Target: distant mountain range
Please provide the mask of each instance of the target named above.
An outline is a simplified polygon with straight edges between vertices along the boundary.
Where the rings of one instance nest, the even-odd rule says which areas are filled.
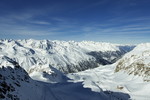
[[[30,39],[28,40],[0,40],[0,55],[4,55],[9,57],[18,62],[27,72],[32,73],[34,68],[35,69],[37,68],[36,67],[40,66],[49,67],[49,65],[54,67],[64,73],[68,73],[82,71],[90,68],[94,68],[99,66],[100,65],[105,65],[114,63],[126,53],[132,50],[135,46],[129,45],[123,45],[107,43],[94,42],[90,41],[77,42],[71,41],[65,42],[67,41],[59,41],[39,40],[34,40]]]

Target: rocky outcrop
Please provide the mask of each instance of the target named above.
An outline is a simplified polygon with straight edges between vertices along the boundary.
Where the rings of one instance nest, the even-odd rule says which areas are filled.
[[[144,81],[150,81],[150,44],[148,43],[144,44],[142,44],[138,45],[135,49],[127,54],[121,59],[118,61],[116,67],[115,72],[122,71],[120,70],[127,72],[128,74],[132,74],[140,76],[142,76]]]
[[[21,68],[17,62],[12,60],[12,59],[9,58],[5,56],[2,58],[8,61],[6,62],[11,64],[8,65],[10,66],[3,66],[1,63],[0,68],[0,99],[3,100],[20,100],[17,94],[18,94],[17,91],[18,93],[18,88],[20,88],[21,87],[23,83],[29,84],[30,80],[30,78],[25,70]],[[14,67],[11,67],[12,66]]]

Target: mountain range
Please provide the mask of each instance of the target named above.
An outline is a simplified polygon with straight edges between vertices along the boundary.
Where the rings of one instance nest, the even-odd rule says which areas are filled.
[[[53,40],[55,41],[47,40],[35,40],[31,39],[27,40],[16,40],[0,39],[0,79],[1,77],[0,86],[0,98],[3,100],[49,100],[50,97],[53,100],[112,100],[127,100],[131,99],[142,100],[148,100],[150,91],[147,89],[150,88],[149,82],[150,78],[150,43],[145,43],[137,45],[127,45],[107,43],[102,42],[84,41],[80,42],[70,41],[63,41]]]

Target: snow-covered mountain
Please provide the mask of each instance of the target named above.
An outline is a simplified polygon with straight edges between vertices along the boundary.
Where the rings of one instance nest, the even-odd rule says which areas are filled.
[[[104,43],[88,41],[79,42],[69,41],[68,42],[64,41],[58,41],[40,40],[36,40],[30,39],[28,40],[0,40],[0,54],[3,55],[7,56],[18,62],[30,75],[34,72],[33,69],[39,71],[39,68],[43,69],[41,70],[46,70],[50,67],[48,66],[53,66],[57,69],[65,73],[76,72],[84,70],[91,68],[99,67],[99,63],[101,65],[111,64],[118,60],[121,57],[127,52],[128,52],[134,48],[134,46],[128,45],[120,45],[116,44]]]
[[[133,50],[128,53],[127,53],[119,60],[115,63],[110,65],[101,66],[97,68],[91,69],[77,73],[69,74],[68,75],[69,78],[73,79],[74,82],[83,82],[84,86],[84,87],[88,87],[92,89],[94,91],[109,90],[118,92],[122,92],[127,93],[131,96],[131,100],[149,100],[150,98],[149,93],[150,95],[150,83],[149,85],[150,79],[150,43],[144,43],[136,46]]]
[[[143,43],[145,44],[140,44],[135,47],[132,51],[128,53],[122,58],[117,62],[117,65],[115,70],[116,72],[120,71],[124,71],[128,73],[129,75],[132,74],[140,76],[142,76],[144,81],[150,81],[150,43]]]
[[[32,80],[28,74],[17,62],[10,58],[6,56],[2,56],[1,54],[0,59],[0,100],[50,100],[48,99],[55,100],[110,100],[110,98],[114,98],[116,99],[118,97],[124,98],[121,100],[127,100],[130,96],[127,94],[116,92],[112,93],[114,94],[112,96],[109,91],[106,91],[94,92],[87,88],[84,88],[81,82],[74,83],[65,81],[53,84],[49,83],[41,82],[33,80]],[[53,71],[55,70],[55,72],[51,73],[53,77],[57,78],[57,76],[60,72],[55,69],[52,69]]]
[[[86,41],[81,42],[67,41],[62,41],[36,40],[29,39],[31,40],[0,40],[0,99],[5,100],[49,100],[51,97],[51,100],[128,100],[132,98],[134,100],[149,100],[150,86],[149,82],[150,78],[150,43],[141,44],[137,46],[128,45],[124,45],[105,43]],[[71,72],[78,72],[76,73],[69,73]]]

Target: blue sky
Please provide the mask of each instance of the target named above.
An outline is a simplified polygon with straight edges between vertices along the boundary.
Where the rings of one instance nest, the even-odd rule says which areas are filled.
[[[36,39],[62,40],[69,41],[67,40],[83,41],[81,40],[98,41],[102,42],[125,43],[131,43],[131,44],[135,43],[150,42],[150,0],[0,0],[0,38],[5,39],[3,38],[10,39],[27,39],[31,38]]]

